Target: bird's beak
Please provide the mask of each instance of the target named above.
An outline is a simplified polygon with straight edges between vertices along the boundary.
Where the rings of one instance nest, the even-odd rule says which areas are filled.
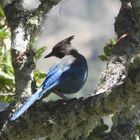
[[[53,56],[53,52],[50,53],[43,58],[47,58]]]

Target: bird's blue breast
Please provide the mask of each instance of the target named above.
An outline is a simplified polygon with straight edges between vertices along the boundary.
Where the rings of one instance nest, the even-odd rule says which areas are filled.
[[[61,85],[59,87],[60,91],[65,94],[70,94],[78,92],[83,86],[85,83],[87,79],[87,71],[86,71],[82,73],[79,74],[81,75],[73,76],[73,78],[72,78]]]

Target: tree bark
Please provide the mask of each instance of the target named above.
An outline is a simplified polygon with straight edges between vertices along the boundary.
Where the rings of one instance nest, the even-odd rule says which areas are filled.
[[[16,121],[7,123],[6,128],[2,131],[1,136],[2,139],[27,140],[44,138],[50,140],[89,140],[95,136],[94,133],[97,126],[101,124],[102,117],[113,114],[115,119],[111,131],[108,133],[103,134],[97,139],[114,140],[133,140],[138,134],[137,126],[139,125],[140,113],[139,115],[140,97],[140,59],[139,55],[140,51],[140,27],[139,29],[140,21],[140,5],[139,0],[121,0],[122,4],[118,15],[115,22],[115,29],[118,39],[117,43],[112,48],[110,59],[109,59],[105,70],[103,73],[98,86],[91,96],[86,98],[72,99],[68,101],[60,100],[53,102],[47,102],[49,103],[41,102],[37,103],[24,114],[21,118]],[[15,70],[16,88],[16,101],[20,101],[31,94],[32,71],[34,66],[32,49],[29,48],[33,35],[40,26],[44,18],[45,13],[47,13],[51,7],[59,2],[54,0],[45,1],[42,0],[40,6],[35,10],[31,12],[26,12],[22,7],[21,1],[14,1],[12,4],[5,6],[5,13],[12,32],[12,44],[13,65]],[[28,28],[29,19],[37,17],[39,26],[34,25]],[[22,17],[18,16],[17,12],[22,13]],[[20,36],[22,44],[17,41]],[[17,21],[14,25],[13,19]],[[22,8],[17,8],[17,5],[19,6]],[[22,79],[20,78],[22,74]],[[11,16],[12,11],[13,15]]]

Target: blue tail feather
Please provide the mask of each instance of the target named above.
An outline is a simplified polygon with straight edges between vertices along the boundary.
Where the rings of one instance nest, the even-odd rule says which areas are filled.
[[[10,119],[12,121],[16,120],[16,119],[22,115],[34,102],[39,99],[43,96],[43,92],[42,94],[43,90],[42,92],[42,87],[38,89],[37,92],[27,99],[21,108],[14,114],[13,115]]]

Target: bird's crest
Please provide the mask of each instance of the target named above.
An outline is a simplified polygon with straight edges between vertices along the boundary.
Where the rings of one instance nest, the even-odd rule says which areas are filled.
[[[69,37],[65,39],[64,40],[64,41],[69,42],[73,39],[74,39],[74,35]]]
[[[53,47],[52,52],[45,56],[44,58],[49,58],[47,57],[55,56],[61,58],[62,58],[67,54],[69,54],[69,50],[71,50],[68,48],[71,48],[71,40],[74,39],[74,35],[73,35],[69,37],[64,39],[65,40],[63,40],[59,42]]]
[[[73,35],[69,37],[64,39],[64,40],[61,41],[56,44],[55,46],[62,44],[69,43],[71,43],[71,40],[74,39],[74,35]]]

